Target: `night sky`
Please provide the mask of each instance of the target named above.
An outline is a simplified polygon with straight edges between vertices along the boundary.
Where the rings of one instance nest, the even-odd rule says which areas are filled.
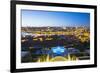
[[[54,26],[59,26],[57,27],[61,26],[60,27],[64,26],[67,27],[67,26],[71,27],[75,27],[78,26],[76,27],[85,26],[89,27],[90,25],[90,14],[89,13],[85,13],[81,12],[82,13],[78,12],[63,12],[49,11],[45,11],[31,10],[21,10],[22,25],[22,27],[28,26],[35,27],[44,27],[49,26],[53,27]]]

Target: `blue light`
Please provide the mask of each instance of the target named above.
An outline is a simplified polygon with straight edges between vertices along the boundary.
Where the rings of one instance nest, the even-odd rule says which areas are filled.
[[[57,54],[61,54],[65,52],[65,48],[64,47],[56,46],[58,47],[53,47],[52,49],[53,53]]]

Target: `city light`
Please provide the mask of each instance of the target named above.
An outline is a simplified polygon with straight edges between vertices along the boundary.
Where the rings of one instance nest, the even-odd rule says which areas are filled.
[[[31,27],[32,28],[28,27],[22,27],[21,43],[22,51],[23,52],[29,52],[24,55],[23,54],[22,52],[22,62],[47,62],[64,61],[68,61],[85,60],[90,59],[90,53],[85,51],[88,51],[86,50],[90,51],[90,31],[88,27],[64,27],[66,28],[60,27]],[[31,46],[31,50],[30,48]]]

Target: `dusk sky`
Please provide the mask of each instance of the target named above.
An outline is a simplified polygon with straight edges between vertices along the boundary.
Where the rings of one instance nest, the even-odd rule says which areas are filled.
[[[85,13],[73,12],[57,12],[53,11],[55,12],[51,11],[43,11],[29,10],[21,10],[22,25],[22,27],[28,26],[35,27],[39,27],[52,26],[50,27],[55,26],[59,26],[57,27],[62,26],[60,27],[64,26],[67,27],[65,26],[70,26],[74,27],[75,26],[80,26],[78,27],[83,26],[90,26],[90,14],[89,13]]]

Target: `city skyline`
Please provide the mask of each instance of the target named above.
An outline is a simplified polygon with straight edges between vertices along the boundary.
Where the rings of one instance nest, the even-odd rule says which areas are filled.
[[[90,26],[90,14],[88,13],[72,12],[63,12],[49,11],[45,11],[31,10],[21,10],[21,16],[22,20],[21,18],[22,22],[22,27],[28,27],[26,26],[35,27],[48,27],[46,26],[55,27],[53,26],[60,27],[85,27],[83,26],[88,27]]]

